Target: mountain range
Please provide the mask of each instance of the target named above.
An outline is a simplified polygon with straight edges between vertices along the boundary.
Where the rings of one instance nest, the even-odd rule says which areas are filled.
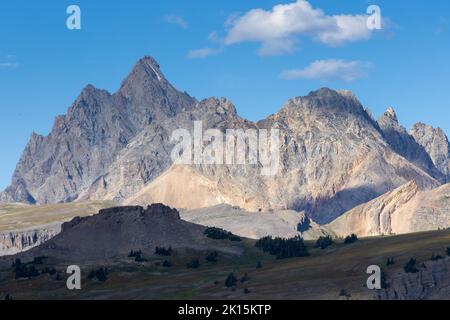
[[[419,223],[411,223],[412,227],[403,227],[405,217],[415,216],[413,212],[397,207],[420,198],[430,199],[429,193],[434,192],[446,198],[450,176],[450,144],[443,131],[421,123],[415,124],[409,133],[399,122],[394,109],[390,108],[376,121],[351,92],[324,88],[287,101],[278,112],[258,122],[249,121],[238,116],[235,106],[227,99],[210,98],[200,101],[173,87],[165,78],[158,63],[151,57],[144,57],[134,67],[115,94],[87,85],[65,115],[57,117],[49,135],[43,136],[33,133],[18,163],[10,186],[0,193],[0,203],[50,204],[94,200],[110,200],[131,205],[160,202],[176,208],[193,210],[225,204],[251,211],[291,210],[301,212],[319,224],[333,226],[341,233],[359,232],[369,235],[421,230]],[[261,164],[233,165],[181,165],[172,163],[171,154],[174,144],[170,139],[173,131],[180,128],[193,131],[194,121],[202,121],[204,128],[226,129],[278,129],[280,133],[280,155],[278,172],[272,176],[260,175]],[[435,227],[450,227],[450,219],[435,217],[449,214],[447,210],[436,209],[442,202],[437,201],[421,216],[425,224],[430,223]],[[386,214],[387,202],[400,203]],[[429,222],[431,218],[443,221],[444,225]],[[386,225],[388,219],[397,221],[393,224]]]

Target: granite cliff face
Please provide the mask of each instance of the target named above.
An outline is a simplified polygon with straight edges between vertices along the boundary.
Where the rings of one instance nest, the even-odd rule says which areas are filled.
[[[46,225],[31,229],[27,230],[12,231],[4,232],[0,232],[0,256],[10,255],[28,250],[41,244],[47,241],[52,238],[59,233],[61,229],[61,225],[58,223]]]
[[[450,227],[450,183],[431,190],[423,190],[413,181],[408,183],[369,202],[354,208],[329,224],[328,228],[334,232],[338,236],[343,237],[352,233],[356,234],[360,237],[401,234],[426,231],[436,230]]]
[[[450,182],[450,145],[447,137],[441,128],[432,128],[434,127],[421,123],[416,123],[411,130],[411,134],[418,143],[427,151],[435,165],[442,173],[442,174],[446,176],[447,182]]]
[[[412,180],[423,189],[439,187],[442,175],[425,151],[427,147],[416,143],[396,122],[395,117],[377,123],[366,111],[354,95],[347,91],[337,91],[325,88],[312,92],[308,96],[291,99],[275,114],[257,123],[253,123],[239,117],[233,104],[225,99],[210,98],[200,102],[172,87],[164,77],[154,59],[147,57],[138,62],[117,93],[113,94],[90,86],[86,87],[65,116],[57,117],[52,133],[45,137],[33,134],[14,173],[12,185],[0,194],[0,202],[53,203],[83,200],[115,200],[131,204],[159,200],[169,205],[194,209],[222,203],[239,206],[250,211],[275,209],[304,211],[318,223],[327,223],[356,206],[371,200]],[[170,140],[173,130],[182,128],[192,132],[194,121],[202,121],[204,130],[212,129],[280,129],[280,145],[279,171],[273,176],[260,175],[261,163],[250,165],[193,165],[180,173],[171,161],[170,154],[174,145]],[[189,180],[198,181],[203,187],[189,188]]]

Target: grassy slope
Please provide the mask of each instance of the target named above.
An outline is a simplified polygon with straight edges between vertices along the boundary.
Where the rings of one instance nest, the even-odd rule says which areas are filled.
[[[97,213],[100,209],[114,206],[114,202],[104,201],[96,201],[92,202],[78,202],[66,204],[47,205],[37,206],[31,206],[19,204],[12,204],[0,205],[0,231],[22,230],[53,223],[66,221],[78,216],[87,216]]]
[[[240,243],[222,241],[222,246],[237,246],[245,249],[242,256],[220,255],[219,262],[212,264],[204,261],[205,252],[176,252],[174,256],[167,259],[173,261],[173,268],[164,268],[154,264],[166,258],[153,257],[147,252],[148,263],[139,264],[125,257],[109,265],[110,271],[108,280],[104,283],[100,283],[86,279],[87,274],[94,266],[82,265],[83,274],[82,291],[70,292],[65,288],[65,281],[56,281],[52,276],[41,276],[32,280],[11,280],[11,270],[0,271],[0,294],[11,293],[14,297],[35,299],[44,298],[86,299],[105,298],[144,299],[274,299],[339,299],[339,290],[344,289],[352,295],[352,299],[371,298],[374,293],[363,288],[367,278],[365,271],[370,264],[377,264],[386,272],[388,279],[390,274],[401,271],[407,260],[414,256],[420,262],[430,259],[433,252],[445,256],[445,250],[450,244],[450,230],[380,238],[369,238],[350,245],[336,244],[326,250],[313,249],[315,243],[307,243],[310,247],[311,257],[282,260],[278,261],[254,248],[254,241],[246,240]],[[225,288],[224,281],[229,272],[233,272],[240,278],[244,273],[248,273],[251,280],[243,284],[239,283],[235,291]],[[201,268],[194,270],[186,268],[186,263],[197,256],[201,261]],[[64,277],[64,265],[51,260],[47,262],[61,271]],[[386,268],[386,259],[393,256],[397,264]],[[263,263],[263,268],[255,269],[256,264],[260,259]],[[247,288],[252,292],[246,295],[243,288]]]

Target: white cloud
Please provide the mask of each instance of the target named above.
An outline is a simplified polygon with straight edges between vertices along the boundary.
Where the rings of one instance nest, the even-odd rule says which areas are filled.
[[[0,62],[0,68],[16,68],[20,65],[18,63],[14,62]]]
[[[16,57],[12,55],[3,55],[5,56],[0,56],[0,69],[11,69],[19,67],[19,63],[16,61]]]
[[[208,48],[199,48],[201,49],[190,50],[188,53],[188,58],[193,59],[197,59],[206,58],[206,57],[219,54],[221,51],[220,49]]]
[[[243,42],[261,42],[261,47],[259,53],[262,55],[269,55],[290,53],[294,51],[297,38],[301,36],[307,36],[326,45],[333,46],[337,46],[349,42],[368,40],[371,36],[371,31],[367,27],[367,21],[368,15],[363,14],[359,15],[326,15],[321,9],[315,8],[306,0],[297,0],[295,3],[275,5],[271,10],[257,9],[251,10],[240,16],[234,16],[226,21],[227,33],[224,42],[226,45],[230,45]]]
[[[211,31],[208,36],[208,40],[209,42],[214,44],[218,44],[222,45],[223,43],[223,38],[220,37],[217,31]]]
[[[165,22],[176,25],[184,29],[186,29],[188,28],[188,24],[181,16],[175,15],[165,15],[164,18]]]
[[[281,73],[280,78],[287,80],[291,80],[300,78],[325,81],[332,80],[342,80],[348,82],[350,82],[366,76],[372,65],[370,62],[358,61],[352,61],[331,59],[329,60],[319,60],[315,61],[305,68],[301,69],[288,70]]]

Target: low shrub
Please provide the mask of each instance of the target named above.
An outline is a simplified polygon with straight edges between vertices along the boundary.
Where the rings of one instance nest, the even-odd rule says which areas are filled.
[[[225,285],[227,288],[234,287],[236,285],[237,281],[237,280],[233,273],[230,273],[227,277],[225,281]]]
[[[419,272],[419,271],[416,265],[416,259],[412,258],[406,263],[406,265],[404,267],[404,271],[407,273],[415,273]]]
[[[195,269],[199,268],[200,264],[199,260],[197,259],[195,259],[190,262],[186,264],[187,268]]]
[[[212,252],[211,252],[206,255],[205,260],[209,262],[217,262],[218,258],[218,252],[216,251]]]

